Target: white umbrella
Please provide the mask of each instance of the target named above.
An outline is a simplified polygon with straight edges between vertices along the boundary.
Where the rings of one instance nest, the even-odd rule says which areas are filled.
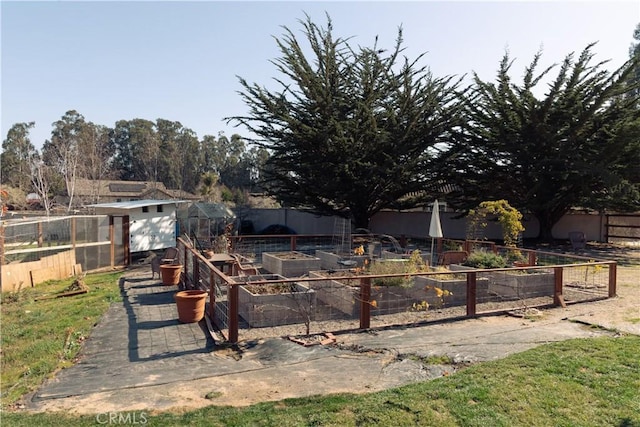
[[[433,256],[434,238],[442,238],[443,234],[439,214],[439,208],[437,198],[433,205],[431,218],[429,232],[429,236],[432,237],[431,248],[431,255],[430,257],[431,261],[431,265],[434,265]]]

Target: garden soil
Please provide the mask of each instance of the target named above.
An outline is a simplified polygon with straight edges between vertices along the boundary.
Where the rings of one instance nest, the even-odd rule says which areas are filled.
[[[526,318],[503,315],[485,316],[467,320],[435,322],[431,324],[355,332],[336,332],[334,343],[306,347],[280,337],[256,337],[240,342],[238,346],[228,346],[203,338],[202,325],[177,324],[171,299],[165,287],[152,280],[147,268],[128,271],[123,282],[124,304],[113,305],[88,339],[77,364],[60,372],[21,403],[22,410],[100,414],[124,411],[180,411],[212,405],[243,406],[265,401],[332,393],[368,393],[452,374],[470,364],[497,359],[547,343],[579,337],[616,336],[623,334],[640,334],[640,250],[603,245],[591,246],[582,255],[602,259],[614,259],[619,262],[617,296],[610,299],[541,310],[541,316]],[[449,363],[433,365],[421,363],[420,358],[441,357]]]

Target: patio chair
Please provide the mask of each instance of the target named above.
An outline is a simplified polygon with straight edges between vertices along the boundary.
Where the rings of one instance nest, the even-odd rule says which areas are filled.
[[[179,254],[178,249],[174,247],[171,247],[166,249],[161,258],[160,261],[163,264],[176,264],[179,258]]]
[[[569,239],[572,247],[574,251],[585,249],[586,245],[586,235],[584,232],[578,231],[571,231],[573,232],[569,232]]]
[[[241,258],[238,254],[234,254],[231,256],[235,258],[234,269],[238,276],[246,276],[259,275],[260,273],[258,268],[252,265],[246,265],[242,264]]]
[[[150,262],[152,274],[152,279],[155,278],[155,274],[158,274],[159,279],[161,274],[160,267],[161,264],[176,264],[178,260],[178,249],[174,247],[165,250],[162,256],[158,256],[153,254]]]

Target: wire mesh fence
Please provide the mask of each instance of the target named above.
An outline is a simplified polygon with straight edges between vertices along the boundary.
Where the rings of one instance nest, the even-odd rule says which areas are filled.
[[[45,280],[65,278],[83,271],[90,271],[112,266],[114,265],[114,254],[122,252],[122,243],[112,245],[110,220],[108,216],[69,216],[65,217],[36,218],[29,220],[5,221],[0,228],[0,254],[2,267],[2,290],[10,290],[16,287],[32,286]]]
[[[400,253],[396,258],[351,254],[349,267],[339,263],[344,257],[327,258],[322,254],[331,252],[331,236],[265,236],[248,238],[243,237],[234,241],[234,246],[261,274],[246,276],[226,275],[206,261],[199,265],[199,285],[213,290],[212,320],[230,340],[269,336],[278,336],[396,325],[403,325],[458,318],[493,312],[522,312],[530,308],[585,301],[609,296],[615,279],[615,263],[577,258],[567,254],[547,253],[482,243],[480,250],[493,251],[509,261],[509,266],[503,268],[479,269],[458,265],[431,267],[424,263],[421,271],[402,269],[422,258]],[[270,262],[265,265],[264,260],[274,256],[281,256],[309,263],[310,259],[319,264],[294,273]],[[455,246],[450,241],[447,246],[441,244],[437,250],[444,254],[444,248],[469,248],[468,243],[462,242]],[[384,272],[372,273],[372,266],[386,265]],[[395,272],[387,267],[401,268]],[[316,256],[306,255],[315,251]]]

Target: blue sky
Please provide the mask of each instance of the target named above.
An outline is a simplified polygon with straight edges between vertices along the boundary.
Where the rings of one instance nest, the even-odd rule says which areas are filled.
[[[403,27],[407,57],[426,52],[421,64],[427,65],[436,76],[468,74],[475,70],[484,80],[493,80],[501,58],[507,49],[514,60],[513,75],[520,76],[538,50],[543,49],[541,67],[560,62],[570,52],[579,52],[592,42],[597,42],[595,60],[610,60],[607,69],[617,68],[627,59],[634,28],[640,21],[640,1],[617,1],[503,1],[321,2],[214,1],[182,2],[145,1],[141,2],[33,2],[1,1],[1,92],[2,140],[13,123],[36,121],[36,126],[31,132],[31,141],[38,149],[50,136],[52,123],[73,108],[95,123],[112,127],[118,119],[174,120],[195,131],[200,138],[206,135],[245,133],[244,128],[234,128],[223,121],[223,117],[246,114],[247,109],[237,93],[240,88],[237,75],[261,85],[273,86],[272,79],[279,76],[270,61],[279,55],[274,38],[283,35],[283,25],[300,35],[301,26],[298,21],[307,13],[315,23],[326,24],[325,13],[331,15],[335,36],[351,37],[352,45],[372,46],[377,34],[381,48],[393,48],[399,25]]]

